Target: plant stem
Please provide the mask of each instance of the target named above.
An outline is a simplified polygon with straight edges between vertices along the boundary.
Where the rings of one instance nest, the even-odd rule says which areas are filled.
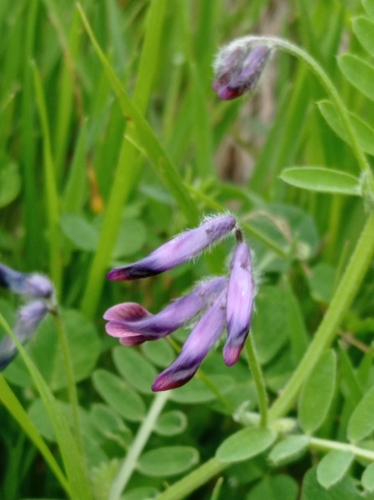
[[[371,170],[364,153],[359,146],[356,133],[352,125],[346,108],[335,87],[326,73],[323,69],[306,51],[284,39],[273,37],[266,37],[248,36],[248,42],[269,43],[275,47],[284,49],[291,54],[304,61],[312,70],[316,75],[334,103],[340,115],[349,137],[353,151],[356,157],[360,169],[372,177]]]
[[[248,358],[248,362],[252,373],[256,389],[259,407],[259,411],[261,416],[260,425],[266,428],[268,421],[268,400],[264,378],[261,369],[256,352],[253,336],[251,334],[247,336],[246,345],[246,350]]]
[[[218,474],[231,464],[219,462],[214,458],[212,458],[190,474],[171,486],[163,493],[157,497],[157,500],[180,500],[184,498],[189,494]]]
[[[351,444],[338,442],[319,438],[312,437],[310,438],[309,447],[311,448],[324,451],[338,450],[343,451],[349,451],[353,453],[357,459],[362,459],[367,460],[374,461],[374,451],[367,449],[361,448]]]
[[[164,407],[169,397],[169,392],[161,392],[156,395],[147,415],[138,431],[138,432],[118,473],[112,485],[109,497],[109,500],[119,500],[123,491],[127,484],[135,468],[136,468],[138,459],[153,430],[156,420]]]
[[[338,327],[356,295],[374,254],[374,214],[371,214],[368,218],[361,234],[360,238],[334,295],[313,340],[303,358],[282,393],[270,409],[269,414],[269,419],[272,420],[283,417],[294,404],[302,386],[322,352],[329,347],[336,335]]]
[[[67,382],[67,386],[72,412],[74,433],[77,441],[78,448],[83,458],[84,456],[83,441],[79,417],[79,405],[75,382],[74,381],[74,373],[65,328],[61,316],[60,310],[58,308],[53,314],[55,322],[64,362]]]

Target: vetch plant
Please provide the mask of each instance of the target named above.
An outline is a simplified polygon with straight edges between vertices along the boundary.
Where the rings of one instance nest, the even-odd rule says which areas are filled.
[[[235,218],[230,215],[222,215],[205,220],[199,227],[185,232],[160,247],[145,258],[132,264],[112,270],[107,275],[109,279],[131,280],[155,275],[161,273],[193,258],[199,253],[230,233],[235,229],[237,244],[231,262],[231,271],[229,279],[223,277],[210,279],[196,286],[193,292],[175,301],[158,314],[153,315],[137,303],[124,303],[112,307],[103,316],[107,320],[106,329],[108,334],[118,338],[122,344],[130,346],[164,337],[186,324],[199,314],[201,315],[176,360],[156,378],[152,386],[153,391],[162,391],[182,386],[191,379],[210,350],[218,341],[227,325],[228,337],[223,352],[224,361],[229,367],[237,362],[249,332],[255,291],[250,248],[243,238],[241,230],[237,227]]]

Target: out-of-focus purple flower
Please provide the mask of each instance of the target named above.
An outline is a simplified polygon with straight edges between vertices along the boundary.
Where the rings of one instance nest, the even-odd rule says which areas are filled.
[[[0,263],[0,286],[7,288],[14,293],[18,294],[27,298],[33,298],[48,299],[53,295],[54,289],[50,280],[46,277],[37,273],[23,273],[12,269]]]
[[[223,277],[219,277],[199,284],[191,293],[173,302],[159,313],[155,315],[151,314],[143,307],[136,303],[125,303],[114,306],[105,312],[104,317],[108,322],[106,325],[106,330],[109,335],[119,338],[122,344],[131,346],[140,344],[148,340],[155,340],[163,337],[173,332],[185,324],[198,314],[200,311],[210,305],[217,296],[227,285],[227,278]]]
[[[271,54],[271,48],[264,45],[258,45],[252,46],[249,42],[243,43],[240,39],[230,44],[222,49],[217,56],[215,63],[215,78],[211,87],[217,91],[218,97],[223,100],[230,100],[240,96],[245,93],[253,91],[256,87],[263,73],[264,68]]]
[[[226,310],[227,308],[227,320],[228,338],[223,351],[225,363],[230,366],[236,363],[244,346],[246,338],[249,332],[255,291],[255,283],[253,277],[251,258],[249,246],[245,242],[241,242],[236,246],[231,263],[231,272],[228,286]]]
[[[226,310],[225,306],[226,298],[226,290],[224,290],[216,299],[211,307],[205,313],[198,322],[192,331],[184,345],[181,352],[175,361],[163,372],[157,376],[152,386],[154,392],[167,390],[179,387],[185,384],[191,379],[198,369],[203,360],[219,338],[224,330],[226,319]]]
[[[159,274],[175,267],[191,259],[207,248],[211,245],[225,236],[235,227],[236,222],[234,217],[230,215],[223,215],[209,219],[196,228],[185,232],[177,236],[157,249],[145,258],[135,263],[114,269],[107,274],[107,277],[112,280],[133,280],[148,277]]]
[[[44,301],[36,300],[25,305],[19,309],[16,322],[13,328],[14,333],[22,344],[26,342],[32,335],[40,322],[48,312],[49,310]],[[11,337],[7,335],[0,343],[0,370],[3,370],[13,359],[17,353],[17,349]]]

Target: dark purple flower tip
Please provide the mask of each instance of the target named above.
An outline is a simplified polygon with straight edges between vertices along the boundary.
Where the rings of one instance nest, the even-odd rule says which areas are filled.
[[[47,277],[36,273],[22,273],[14,270],[3,264],[0,264],[0,286],[7,288],[14,293],[31,298],[43,298],[48,299],[53,295],[54,291],[53,285]]]
[[[225,325],[226,315],[225,307],[226,289],[219,294],[213,304],[200,319],[192,331],[184,345],[180,354],[170,367],[157,376],[152,386],[154,392],[167,390],[182,386],[191,379],[210,350],[222,334]]]
[[[217,92],[218,97],[223,100],[230,100],[240,96],[245,93],[253,91],[256,87],[263,73],[266,64],[271,54],[271,49],[267,46],[260,45],[252,47],[250,46],[238,46],[231,44],[222,50],[217,59],[216,66],[216,77],[212,86]]]
[[[107,278],[113,280],[132,280],[149,277],[159,274],[175,267],[191,259],[196,256],[211,245],[227,235],[235,226],[236,222],[234,217],[230,215],[222,215],[205,221],[197,228],[185,232],[177,236],[151,253],[151,254],[138,262],[114,269],[107,274]]]
[[[236,363],[244,346],[250,327],[251,317],[255,292],[255,283],[253,278],[251,258],[249,246],[245,242],[241,242],[236,246],[231,263],[231,272],[228,285],[227,296],[227,320],[228,338],[223,351],[224,360],[227,365],[230,366]]]
[[[163,337],[178,329],[189,321],[203,309],[210,305],[217,296],[227,285],[227,278],[219,277],[199,284],[191,293],[173,302],[155,316],[137,303],[125,303],[114,306],[104,313],[104,319],[108,320],[106,326],[106,330],[109,335],[120,338],[121,343],[125,345],[136,345],[148,340],[155,340]]]

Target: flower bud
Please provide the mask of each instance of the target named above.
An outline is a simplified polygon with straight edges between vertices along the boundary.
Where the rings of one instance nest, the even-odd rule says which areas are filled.
[[[234,217],[230,215],[223,215],[208,220],[204,222],[197,228],[185,232],[177,236],[151,253],[150,255],[139,261],[123,267],[115,268],[107,274],[107,278],[113,280],[133,280],[148,277],[159,274],[175,267],[191,259],[217,241],[228,234],[235,226],[236,222]]]
[[[264,45],[259,45],[253,46],[248,42],[245,44],[239,40],[233,42],[221,50],[216,59],[215,66],[215,79],[211,87],[217,91],[218,97],[223,100],[230,100],[240,96],[247,92],[252,92],[256,88],[271,53],[271,48]]]
[[[53,294],[54,288],[50,280],[46,277],[37,273],[24,273],[14,270],[3,264],[0,264],[0,286],[7,288],[11,291],[27,298],[32,298],[49,299]]]
[[[241,242],[236,246],[231,263],[231,274],[229,280],[227,295],[227,320],[228,338],[223,351],[224,360],[227,365],[230,366],[236,363],[244,346],[250,327],[251,317],[255,292],[255,284],[252,273],[252,266],[249,246],[245,242]]]

